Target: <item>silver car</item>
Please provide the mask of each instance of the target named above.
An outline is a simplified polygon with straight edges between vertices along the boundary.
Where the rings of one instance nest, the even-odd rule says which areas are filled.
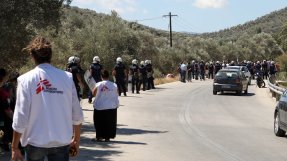
[[[285,134],[287,130],[287,89],[281,96],[275,109],[274,116],[274,132],[276,136],[285,136]]]

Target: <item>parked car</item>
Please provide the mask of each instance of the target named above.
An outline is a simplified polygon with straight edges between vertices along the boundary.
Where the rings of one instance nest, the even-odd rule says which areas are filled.
[[[251,74],[247,67],[245,66],[228,66],[224,69],[234,69],[241,70],[247,78],[249,86],[251,83]]]
[[[281,95],[280,99],[277,104],[275,109],[274,116],[274,132],[276,136],[285,136],[285,134],[287,130],[287,90]]]
[[[223,93],[225,91],[234,91],[239,95],[241,95],[243,90],[246,95],[248,92],[248,81],[246,77],[242,71],[237,69],[220,69],[215,76],[213,86],[213,94],[216,95],[218,91],[219,92]]]

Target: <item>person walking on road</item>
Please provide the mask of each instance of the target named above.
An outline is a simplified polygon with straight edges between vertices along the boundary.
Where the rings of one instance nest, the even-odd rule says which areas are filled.
[[[103,70],[102,75],[102,79],[104,80],[96,84],[95,88],[93,90],[93,94],[95,97],[95,99],[93,103],[94,111],[94,117],[93,115],[94,122],[94,126],[96,130],[96,140],[94,139],[91,141],[101,141],[105,138],[105,141],[110,141],[111,138],[115,138],[116,136],[117,114],[117,108],[119,107],[118,90],[117,85],[109,80],[109,73],[107,70]]]
[[[132,81],[131,79],[132,85],[132,93],[134,93],[136,89],[136,93],[139,94],[140,94],[139,77],[139,68],[138,64],[137,66],[138,62],[135,58],[133,61],[132,59],[132,64],[129,69],[129,76],[130,74]]]
[[[147,60],[145,61],[147,73],[147,90],[154,89],[155,89],[154,80],[154,75],[153,77],[154,72],[153,67],[151,61],[152,60]]]
[[[181,82],[186,83],[186,78],[187,70],[187,66],[185,61],[184,60],[181,64],[180,68],[181,74]]]
[[[139,86],[140,88],[142,83],[143,87],[144,88],[142,88],[144,92],[146,90],[147,76],[147,72],[144,61],[142,61],[140,62],[139,73],[140,71],[139,76]]]
[[[72,72],[73,79],[76,89],[78,97],[79,101],[81,97],[81,91],[84,87],[84,84],[81,76],[82,70],[80,66],[80,58],[76,56],[73,56],[69,57],[66,71],[70,72],[71,74]]]
[[[95,81],[96,83],[102,81],[101,76],[101,72],[103,68],[103,67],[100,63],[100,58],[97,56],[96,55],[93,59],[93,63],[90,65],[90,69],[89,70],[91,75]],[[92,91],[89,91],[88,98],[88,102],[91,103],[92,101],[92,96],[93,98]]]
[[[17,94],[15,110],[13,120],[13,139],[11,147],[12,151],[12,161],[25,161],[18,147],[20,140],[23,147],[25,145],[26,161],[44,161],[45,157],[47,157],[48,161],[69,161],[69,148],[74,149],[76,155],[79,150],[81,124],[83,120],[83,113],[77,96],[77,92],[74,84],[72,74],[56,68],[50,64],[52,55],[51,43],[43,37],[37,35],[23,51],[27,51],[36,65],[34,69],[20,76],[17,80]]]
[[[119,56],[116,60],[116,64],[114,68],[113,73],[112,73],[115,78],[115,81],[118,87],[118,94],[120,97],[122,92],[123,92],[125,97],[126,95],[127,97],[126,93],[127,91],[126,87],[127,73],[125,65],[122,62],[122,58],[120,57]]]

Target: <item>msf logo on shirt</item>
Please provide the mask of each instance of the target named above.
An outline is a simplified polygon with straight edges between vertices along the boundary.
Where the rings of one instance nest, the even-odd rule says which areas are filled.
[[[46,79],[42,79],[40,76],[40,80],[38,84],[37,85],[36,94],[38,94],[42,92],[56,93],[63,94],[63,91],[58,91],[57,88],[53,88],[49,81]]]
[[[104,92],[113,91],[111,90],[105,85],[100,89],[103,93]]]
[[[38,94],[44,90],[46,88],[44,87],[49,88],[52,86],[48,80],[46,79],[42,80],[42,78],[40,78],[40,81],[37,85],[36,94]]]

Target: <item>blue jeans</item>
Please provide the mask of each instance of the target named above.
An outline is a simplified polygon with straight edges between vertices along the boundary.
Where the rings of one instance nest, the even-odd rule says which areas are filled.
[[[49,158],[48,159],[48,161],[69,161],[69,145],[60,147],[49,148],[45,148],[37,147],[31,145],[27,145],[25,148],[26,156],[26,161],[44,161],[45,157]]]

